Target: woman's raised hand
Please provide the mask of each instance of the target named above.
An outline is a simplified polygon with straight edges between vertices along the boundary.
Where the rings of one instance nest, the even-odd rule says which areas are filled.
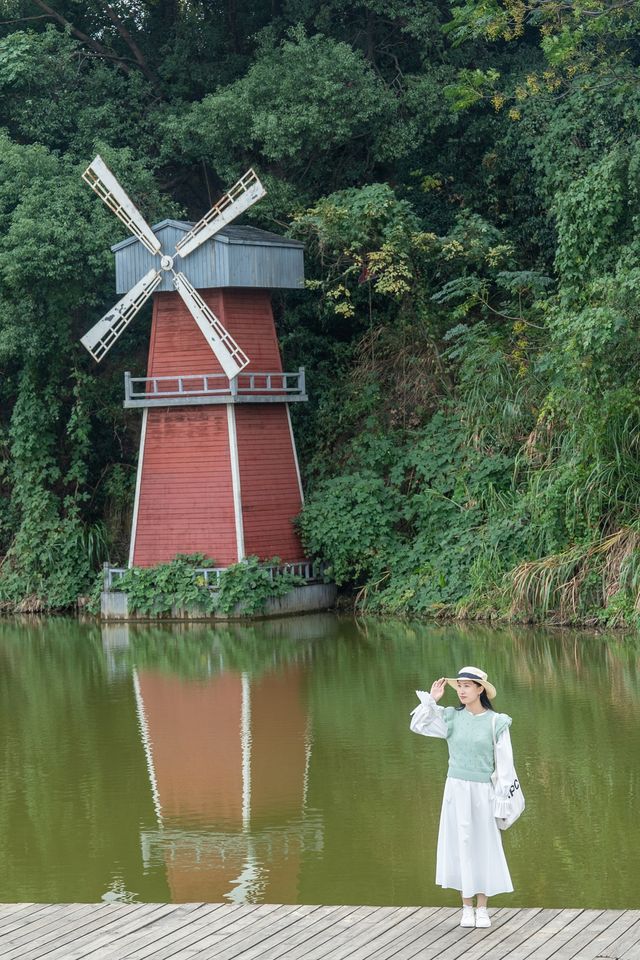
[[[433,682],[430,692],[433,699],[437,702],[441,699],[444,693],[446,684],[446,678],[441,678]]]

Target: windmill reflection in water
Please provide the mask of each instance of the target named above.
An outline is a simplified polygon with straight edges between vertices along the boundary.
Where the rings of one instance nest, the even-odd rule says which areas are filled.
[[[157,822],[156,829],[141,831],[141,845],[145,871],[163,864],[173,902],[297,903],[303,855],[323,849],[323,827],[320,815],[307,809],[307,791],[312,749],[312,729],[306,702],[307,668],[303,659],[296,659],[255,676],[229,669],[203,679],[185,678],[146,666],[132,671],[140,731]]]

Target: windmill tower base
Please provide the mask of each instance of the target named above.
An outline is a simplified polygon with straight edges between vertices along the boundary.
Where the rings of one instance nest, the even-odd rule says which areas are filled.
[[[261,404],[227,404],[144,408],[129,565],[144,567],[170,561],[178,554],[202,553],[218,566],[227,566],[253,554],[265,560],[277,556],[284,562],[301,563],[305,556],[293,521],[302,507],[302,492],[288,408],[285,403]]]
[[[101,595],[101,620],[108,623],[123,624],[129,621],[145,621],[152,620],[185,622],[198,621],[223,621],[244,620],[256,615],[247,615],[240,607],[231,614],[226,614],[216,611],[207,614],[191,609],[173,609],[170,616],[163,614],[141,614],[129,609],[128,595],[124,592],[116,589],[105,589]],[[332,609],[336,604],[337,590],[335,584],[315,581],[295,587],[282,597],[272,597],[267,600],[265,606],[257,616],[261,619],[288,617],[298,614],[316,613]],[[105,580],[109,579],[112,571],[108,569]],[[115,629],[127,629],[123,626]]]

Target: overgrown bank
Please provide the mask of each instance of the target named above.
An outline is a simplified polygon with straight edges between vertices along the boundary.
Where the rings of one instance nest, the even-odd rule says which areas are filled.
[[[312,403],[294,413],[308,497],[301,525],[308,547],[372,613],[492,616],[613,624],[637,622],[640,470],[638,388],[640,306],[639,16],[637,4],[592,2],[588,10],[561,4],[392,0],[381,14],[377,0],[228,5],[227,24],[205,4],[86,8],[65,0],[49,5],[7,2],[0,32],[0,507],[0,604],[59,610],[87,592],[103,559],[119,565],[126,554],[139,426],[138,417],[121,409],[122,372],[144,370],[148,324],[137,322],[99,370],[84,353],[78,338],[114,301],[110,244],[121,238],[112,219],[81,182],[80,172],[97,149],[128,186],[148,220],[199,215],[218,191],[253,163],[267,184],[268,199],[255,207],[255,224],[305,239],[309,290],[275,302],[286,367],[305,366]]]

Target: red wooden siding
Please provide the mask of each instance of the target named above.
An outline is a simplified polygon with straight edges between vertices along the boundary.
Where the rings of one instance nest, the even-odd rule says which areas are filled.
[[[147,376],[167,376],[181,374],[201,374],[221,372],[221,367],[178,293],[160,293],[154,295],[154,308],[148,370]],[[246,369],[264,372],[274,372],[282,370],[270,299],[268,291],[226,289],[222,290],[199,290],[203,299],[249,357],[251,363]]]
[[[149,566],[170,560],[178,553],[202,552],[222,566],[237,562],[237,554],[226,406],[221,405],[190,407],[150,408],[148,413],[133,560],[134,566]]]
[[[203,552],[221,566],[238,561],[226,405],[149,407],[133,559],[134,566],[147,566],[172,559],[176,553]],[[246,555],[279,556],[284,561],[302,561],[304,554],[292,521],[302,507],[286,407],[279,404],[241,404],[235,405]],[[155,294],[147,376],[197,375],[222,372],[217,360],[177,292]],[[282,370],[269,293],[264,290],[200,290],[201,296],[251,359],[248,370],[275,372]]]
[[[226,289],[220,292],[223,299],[223,313],[222,322],[245,352],[250,360],[247,371],[273,372],[282,370],[280,354],[271,305],[269,291],[256,290]],[[199,291],[204,298],[210,291]]]
[[[222,372],[219,364],[184,303],[177,292],[155,294],[147,376],[168,376],[186,374],[202,374]],[[222,300],[220,291],[200,291],[208,305],[222,322]]]
[[[244,530],[245,554],[267,559],[276,556],[287,562],[304,560],[304,552],[293,523],[301,508],[301,499],[287,414],[286,404],[237,404],[236,409],[236,422]]]

